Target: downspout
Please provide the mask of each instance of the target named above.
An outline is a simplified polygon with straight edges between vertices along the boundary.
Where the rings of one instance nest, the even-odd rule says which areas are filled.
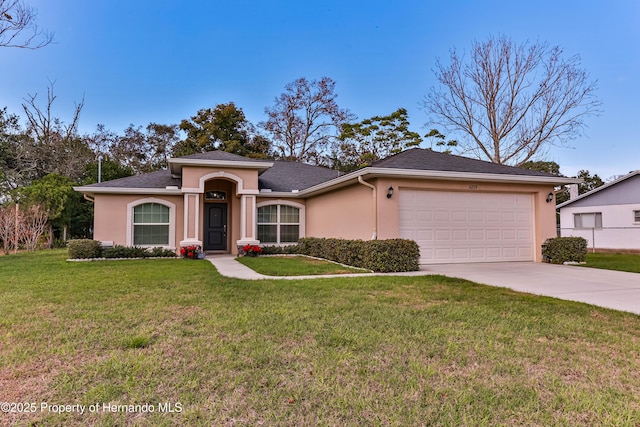
[[[83,194],[83,198],[88,201],[92,203],[95,201],[95,200],[96,199],[92,198],[86,194]]]
[[[367,186],[373,190],[373,200],[372,204],[373,208],[373,231],[372,235],[371,240],[377,240],[378,234],[377,225],[378,221],[377,206],[377,190],[375,186],[363,180],[362,176],[358,176],[358,182],[363,185]]]

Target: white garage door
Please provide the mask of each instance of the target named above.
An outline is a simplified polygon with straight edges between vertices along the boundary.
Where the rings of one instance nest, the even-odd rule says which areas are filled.
[[[400,190],[399,195],[400,217],[400,237],[417,241],[420,248],[422,264],[476,262],[521,261],[534,261],[534,224],[533,195],[526,194]]]

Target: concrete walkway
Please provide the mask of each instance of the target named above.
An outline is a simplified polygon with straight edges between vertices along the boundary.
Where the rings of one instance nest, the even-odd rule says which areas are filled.
[[[235,256],[229,255],[211,255],[206,257],[216,268],[221,275],[228,277],[249,280],[262,280],[266,279],[273,280],[289,280],[308,279],[331,278],[357,277],[370,276],[412,276],[434,274],[440,274],[424,270],[411,272],[397,273],[362,273],[346,274],[324,275],[288,276],[269,276],[258,273],[235,260]]]
[[[207,258],[223,276],[248,280],[274,279],[281,280],[315,279],[334,277],[338,278],[372,276],[415,276],[436,274],[460,278],[487,285],[509,288],[517,291],[553,297],[561,299],[588,303],[593,305],[640,314],[640,274],[572,266],[525,262],[427,265],[421,265],[421,271],[402,273],[373,273],[312,276],[268,276],[260,274],[236,261],[234,256],[226,255],[214,255]]]

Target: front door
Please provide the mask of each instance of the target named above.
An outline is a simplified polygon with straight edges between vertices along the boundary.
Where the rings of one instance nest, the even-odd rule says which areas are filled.
[[[203,241],[204,250],[221,251],[227,251],[227,203],[206,203],[204,211],[204,243]]]

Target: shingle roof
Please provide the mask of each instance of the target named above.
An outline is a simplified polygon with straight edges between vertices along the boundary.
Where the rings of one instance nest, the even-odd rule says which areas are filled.
[[[562,203],[557,206],[557,208],[562,208],[571,204],[575,202],[589,198],[593,195],[601,193],[607,191],[611,187],[615,186],[622,182],[630,182],[629,179],[634,179],[638,182],[636,177],[640,175],[640,170],[635,170],[613,181],[606,183],[603,185],[578,196],[575,198]],[[627,200],[623,201],[625,202],[615,203],[616,204],[633,203],[635,202]]]
[[[302,190],[338,177],[342,173],[323,167],[301,163],[284,161],[275,161],[273,166],[264,172],[259,177],[259,189],[270,189],[275,192],[290,192],[293,190]]]
[[[379,168],[390,168],[458,172],[515,175],[550,177],[555,177],[552,174],[521,168],[497,164],[485,161],[449,154],[441,153],[427,149],[413,148],[373,163],[370,167]]]
[[[231,161],[254,162],[265,162],[270,163],[270,160],[258,159],[253,159],[230,153],[216,150],[217,151],[212,151],[184,156],[175,158],[175,160],[187,159],[191,159],[219,161]]]
[[[86,186],[86,187],[103,188],[158,188],[162,189],[168,186],[181,186],[181,178],[174,178],[168,169],[154,172],[111,180]]]
[[[426,149],[414,148],[378,161],[370,166],[374,168],[405,169],[496,174],[548,177],[555,177],[551,174],[514,167],[496,164],[484,161],[454,155],[441,153]],[[237,155],[220,151],[214,151],[186,156],[177,159],[195,159],[245,162],[249,161],[273,163],[273,166],[265,170],[259,177],[259,190],[268,189],[274,192],[290,192],[294,190],[303,190],[339,177],[342,173],[327,168],[296,162],[250,159]],[[168,169],[156,172],[128,177],[86,186],[86,187],[115,188],[163,189],[169,186],[176,186],[181,187],[181,178],[173,176]]]

